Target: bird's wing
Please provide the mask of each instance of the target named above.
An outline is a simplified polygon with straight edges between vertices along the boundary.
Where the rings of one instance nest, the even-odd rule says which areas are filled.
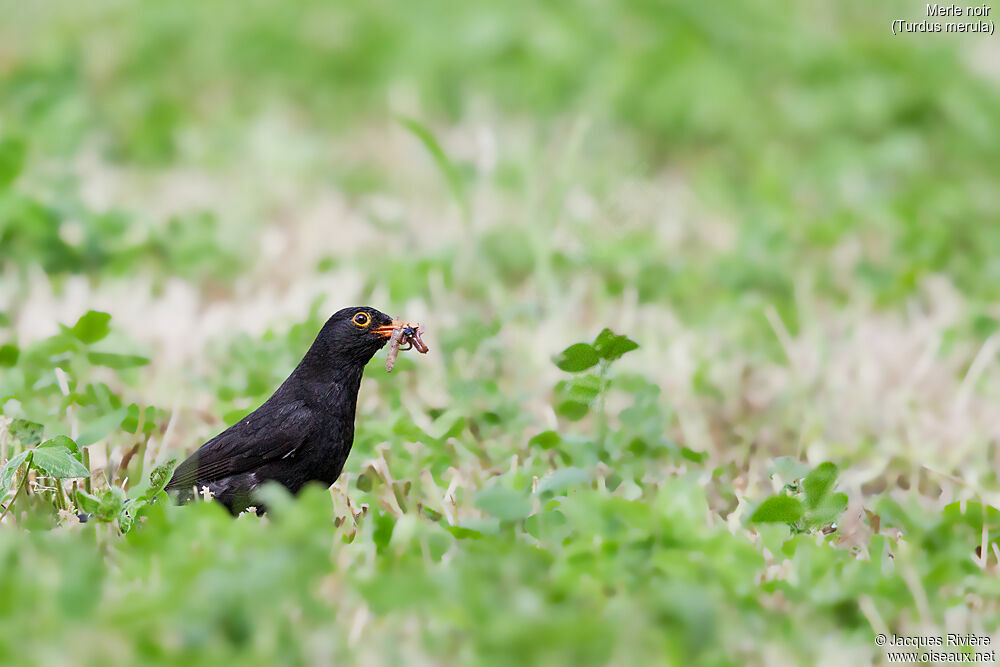
[[[197,484],[202,485],[234,475],[251,471],[266,462],[281,458],[290,454],[303,443],[310,432],[314,417],[312,412],[303,401],[296,401],[272,409],[266,404],[207,442],[177,467],[166,489],[185,489]]]

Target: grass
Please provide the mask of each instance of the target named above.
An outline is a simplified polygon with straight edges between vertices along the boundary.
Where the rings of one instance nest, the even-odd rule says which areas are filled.
[[[304,5],[300,9],[150,4],[140,12],[101,2],[44,14],[24,8],[0,27],[0,483],[5,510],[0,522],[0,662],[107,664],[176,663],[678,664],[879,663],[887,660],[873,635],[988,634],[998,620],[997,339],[996,115],[1000,108],[988,41],[889,37],[888,22],[911,8],[805,3],[796,12],[740,1],[727,21],[690,4],[630,1],[616,4],[503,6]],[[173,508],[156,492],[170,464],[262,402],[294,366],[329,313],[357,302],[425,323],[431,355],[402,355],[392,375],[373,359],[359,401],[356,444],[340,481],[291,501],[275,491],[271,516],[230,518],[209,502]]]

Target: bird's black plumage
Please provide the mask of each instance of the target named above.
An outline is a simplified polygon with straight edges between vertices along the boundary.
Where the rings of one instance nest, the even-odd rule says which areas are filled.
[[[183,503],[205,487],[235,515],[250,506],[262,507],[253,495],[256,488],[268,481],[278,482],[294,494],[311,480],[330,486],[341,473],[353,443],[356,403],[364,366],[386,344],[393,319],[372,307],[354,307],[340,310],[328,320],[297,367],[269,399],[253,412],[207,442],[177,467],[166,489],[178,492],[178,499]]]

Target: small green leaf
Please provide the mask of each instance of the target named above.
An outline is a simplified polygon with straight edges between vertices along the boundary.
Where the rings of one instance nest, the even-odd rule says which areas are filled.
[[[101,340],[107,336],[110,331],[110,321],[111,317],[108,313],[91,310],[84,314],[69,331],[76,338],[84,343],[91,344]]]
[[[539,433],[529,440],[529,445],[537,446],[543,449],[550,449],[560,444],[561,438],[557,432],[550,430]]]
[[[846,494],[842,493],[834,493],[826,496],[816,507],[809,510],[806,514],[807,523],[811,526],[816,527],[828,525],[836,521],[840,514],[846,509],[848,502],[848,498]]]
[[[87,354],[88,361],[92,364],[117,369],[123,369],[136,367],[146,365],[150,363],[150,359],[139,355],[131,355],[103,352],[91,352]]]
[[[374,518],[374,522],[373,541],[380,553],[389,545],[395,525],[395,520],[389,513],[380,511],[375,513]]]
[[[138,428],[139,407],[136,403],[132,403],[126,408],[127,414],[121,425],[122,430],[132,434],[134,434]]]
[[[123,490],[115,485],[104,491],[101,497],[97,513],[96,513],[101,521],[110,522],[119,516],[125,500],[125,494]]]
[[[811,471],[803,480],[802,484],[805,494],[807,508],[816,508],[835,485],[838,474],[838,470],[835,464],[828,462],[824,462]]]
[[[561,402],[554,407],[556,414],[570,421],[577,421],[581,419],[587,414],[589,407],[588,403],[583,403],[576,401],[571,400]]]
[[[149,485],[140,498],[146,501],[152,501],[160,491],[162,491],[169,481],[172,475],[176,460],[172,458],[156,467],[150,472],[149,481]]]
[[[13,367],[17,363],[19,356],[19,348],[15,345],[11,344],[8,344],[0,346],[0,367]]]
[[[0,141],[0,188],[5,188],[11,184],[18,176],[21,173],[25,159],[26,149],[24,142],[16,138],[8,137]]]
[[[749,522],[760,523],[785,522],[790,523],[798,521],[803,515],[804,511],[801,503],[797,498],[781,495],[767,498],[753,513],[749,518]]]
[[[33,450],[25,450],[14,456],[9,459],[0,473],[0,497],[10,489],[12,481],[18,468],[27,461],[29,465]]]
[[[483,533],[477,530],[465,526],[445,525],[445,529],[455,537],[459,539],[479,539],[483,537]]]
[[[573,467],[570,467],[557,470],[544,477],[539,483],[536,492],[540,494],[548,492],[558,493],[571,486],[585,483],[590,481],[591,477],[590,472],[581,468]]]
[[[488,514],[503,521],[509,521],[522,519],[530,515],[532,508],[531,500],[521,493],[499,486],[494,486],[481,490],[475,497],[475,507]]]
[[[79,448],[76,442],[67,436],[63,435],[58,435],[38,445],[37,448],[56,447],[64,447],[77,456],[79,461]]]
[[[594,366],[601,360],[596,350],[591,345],[584,343],[578,343],[568,347],[559,354],[553,360],[557,367],[566,372],[578,372],[586,370]]]
[[[686,459],[695,463],[702,463],[708,458],[708,454],[705,452],[699,452],[683,445],[680,450],[681,456]]]
[[[143,507],[149,504],[146,497],[144,496],[128,501],[124,501],[117,517],[119,530],[123,534],[129,532],[135,524],[135,520]]]
[[[364,492],[370,491],[373,487],[372,474],[363,471],[356,480],[355,484],[358,489]]]
[[[76,507],[82,512],[89,514],[98,514],[100,507],[100,500],[95,496],[82,489],[78,489],[76,493]]]
[[[639,345],[626,336],[614,334],[610,329],[606,328],[599,333],[595,340],[593,346],[600,358],[609,361],[613,361],[618,359],[628,352],[638,349]]]
[[[78,342],[72,334],[72,329],[60,324],[61,332],[32,345],[31,350],[31,355],[40,359],[44,359],[53,366],[56,362],[55,358],[68,352],[75,350],[78,346]]]
[[[134,522],[134,512],[138,510],[145,503],[141,501],[135,501],[122,507],[117,517],[119,530],[123,534],[127,533],[132,529]]]
[[[32,465],[51,477],[60,478],[77,478],[90,476],[90,471],[74,457],[68,448],[61,446],[49,446],[35,448]]]
[[[157,409],[153,406],[147,406],[144,415],[144,422],[142,428],[142,432],[147,435],[151,434],[156,427]]]
[[[128,415],[128,408],[120,408],[101,417],[91,422],[82,428],[77,440],[78,445],[82,447],[89,446],[104,438],[121,425]]]
[[[42,424],[23,419],[13,419],[8,428],[9,433],[23,445],[27,447],[35,445],[41,441],[42,435],[44,428]]]
[[[574,377],[572,379],[559,382],[555,388],[555,392],[561,399],[568,400],[573,400],[584,403],[589,403],[595,399],[600,393],[601,387],[601,378],[593,373]]]

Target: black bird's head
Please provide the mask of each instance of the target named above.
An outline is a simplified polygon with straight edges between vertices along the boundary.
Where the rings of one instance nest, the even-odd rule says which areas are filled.
[[[325,363],[333,366],[364,365],[387,343],[391,335],[394,322],[392,318],[372,307],[362,306],[341,309],[331,316],[320,331],[311,351],[318,353],[324,358]]]

